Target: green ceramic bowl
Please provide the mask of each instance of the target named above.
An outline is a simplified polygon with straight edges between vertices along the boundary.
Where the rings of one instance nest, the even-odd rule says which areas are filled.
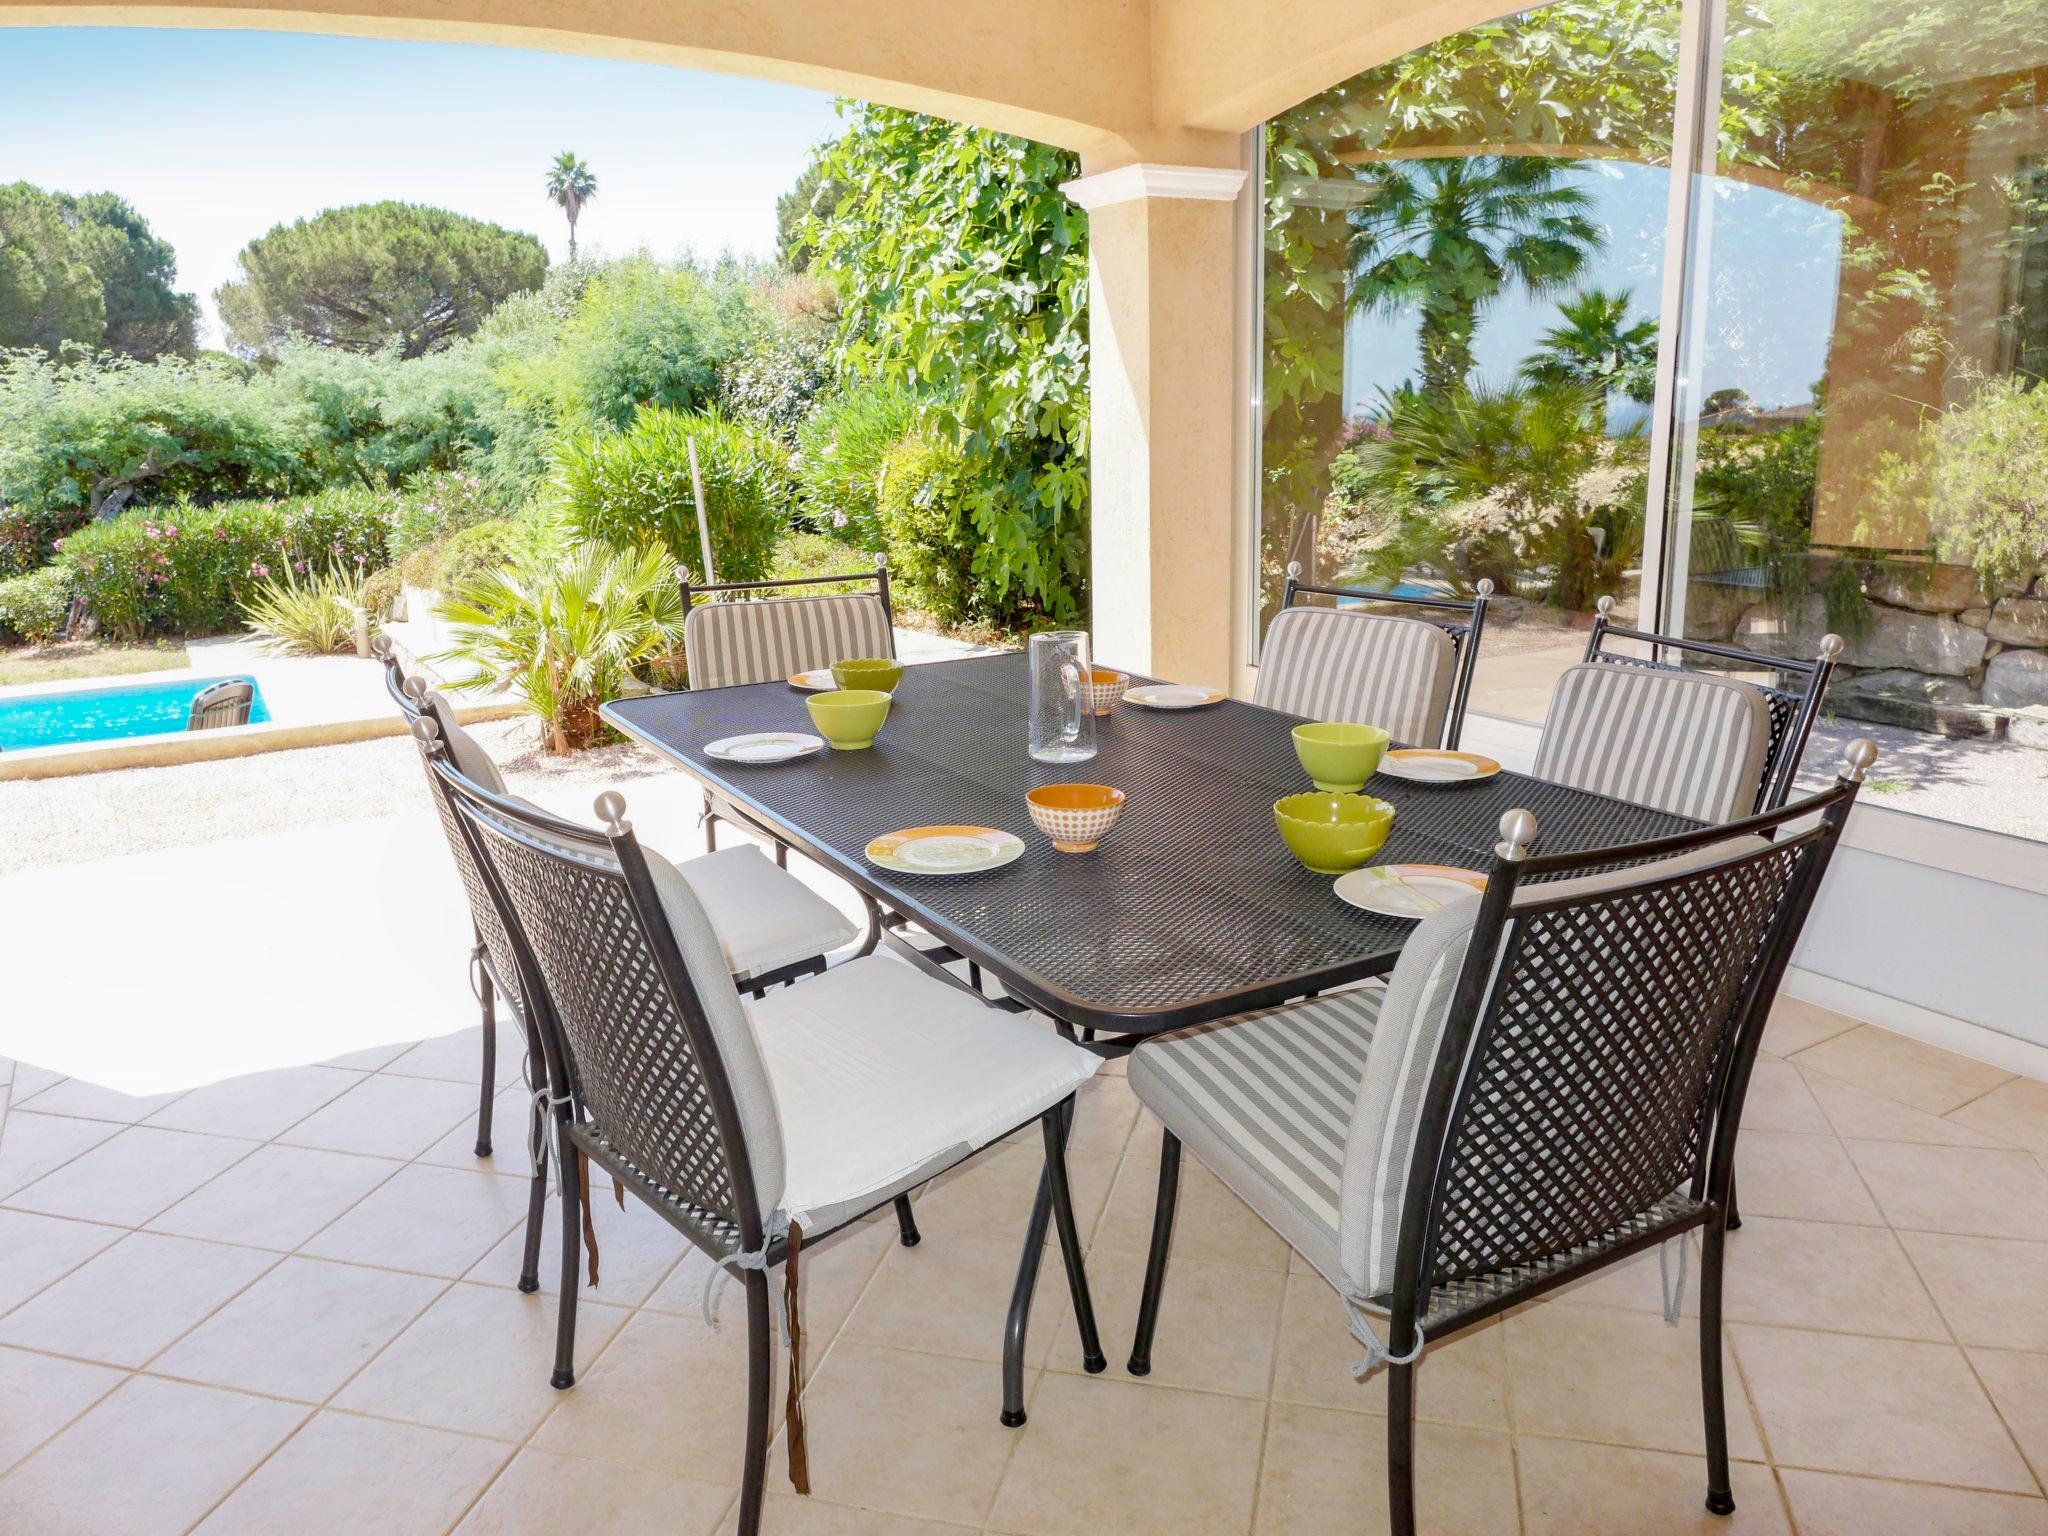
[[[1394,817],[1393,805],[1364,795],[1316,792],[1293,795],[1280,800],[1273,806],[1277,827],[1288,847],[1311,872],[1340,875],[1362,866],[1385,845]]]
[[[890,694],[903,676],[903,663],[887,658],[856,658],[833,663],[830,669],[840,690],[867,690]]]
[[[1385,729],[1375,726],[1335,722],[1306,724],[1293,728],[1293,740],[1298,759],[1318,789],[1333,792],[1354,792],[1360,790],[1377,769],[1391,738]]]
[[[815,726],[835,750],[858,750],[870,747],[888,715],[891,701],[889,694],[874,689],[842,689],[808,695],[805,701]]]

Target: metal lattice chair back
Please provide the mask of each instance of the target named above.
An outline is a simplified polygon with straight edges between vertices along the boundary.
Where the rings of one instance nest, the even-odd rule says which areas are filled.
[[[1777,685],[1748,681],[1763,698],[1769,714],[1769,739],[1754,809],[1769,812],[1785,804],[1795,783],[1801,757],[1844,645],[1839,635],[1824,635],[1812,660],[1768,656],[1719,643],[1687,639],[1619,626],[1612,623],[1613,597],[1601,597],[1596,605],[1596,616],[1584,658],[1585,662],[1679,672],[1698,669],[1667,658],[1668,653],[1720,663],[1720,668],[1776,674]],[[1645,656],[1605,648],[1615,639],[1637,642],[1649,649]]]
[[[428,765],[458,815],[502,913],[549,1050],[550,1081],[566,1084],[584,1133],[666,1204],[676,1219],[717,1254],[759,1247],[763,1216],[781,1195],[781,1142],[766,1074],[703,911],[679,912],[673,903],[695,898],[658,895],[615,793],[599,797],[599,814],[611,822],[606,833],[583,828],[479,790],[435,751]]]
[[[253,684],[244,680],[230,680],[211,685],[197,693],[191,702],[187,725],[188,732],[246,725],[252,711],[255,691]]]

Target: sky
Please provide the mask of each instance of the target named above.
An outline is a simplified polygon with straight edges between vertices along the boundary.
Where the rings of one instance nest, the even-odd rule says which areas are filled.
[[[73,194],[111,189],[130,200],[178,252],[178,288],[198,294],[207,313],[205,344],[220,345],[211,295],[234,274],[238,250],[265,231],[329,207],[388,199],[428,203],[540,236],[556,261],[566,254],[566,221],[542,191],[548,162],[563,149],[579,153],[598,177],[599,193],[579,219],[579,246],[586,252],[772,254],[775,198],[796,180],[812,146],[837,131],[832,97],[793,87],[656,66],[495,47],[239,31],[1,28],[0,182],[20,179]]]

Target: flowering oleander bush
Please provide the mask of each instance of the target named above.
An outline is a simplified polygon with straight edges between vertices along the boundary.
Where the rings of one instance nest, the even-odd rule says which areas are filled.
[[[53,638],[63,626],[71,598],[70,574],[61,567],[47,566],[41,569],[0,581],[0,638],[13,638],[39,644]]]

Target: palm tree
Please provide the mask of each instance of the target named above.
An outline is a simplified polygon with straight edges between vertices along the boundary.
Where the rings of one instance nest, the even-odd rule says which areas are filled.
[[[1539,298],[1570,284],[1604,242],[1603,229],[1586,214],[1593,200],[1570,178],[1579,161],[1535,156],[1452,155],[1447,157],[1387,162],[1364,173],[1367,199],[1351,216],[1350,258],[1352,306],[1381,314],[1420,309],[1421,386],[1428,394],[1464,389],[1473,366],[1473,336],[1482,313],[1512,287]]]
[[[569,228],[568,254],[572,263],[576,258],[576,226],[582,208],[598,194],[597,180],[587,165],[572,152],[564,151],[551,162],[546,181],[546,194],[564,210]]]
[[[1521,363],[1520,376],[1528,383],[1547,387],[1573,383],[1595,385],[1605,393],[1619,393],[1638,403],[1650,403],[1654,397],[1658,325],[1652,318],[1629,324],[1630,290],[1608,293],[1594,287],[1560,302],[1558,310],[1562,323],[1542,333],[1535,351]]]

